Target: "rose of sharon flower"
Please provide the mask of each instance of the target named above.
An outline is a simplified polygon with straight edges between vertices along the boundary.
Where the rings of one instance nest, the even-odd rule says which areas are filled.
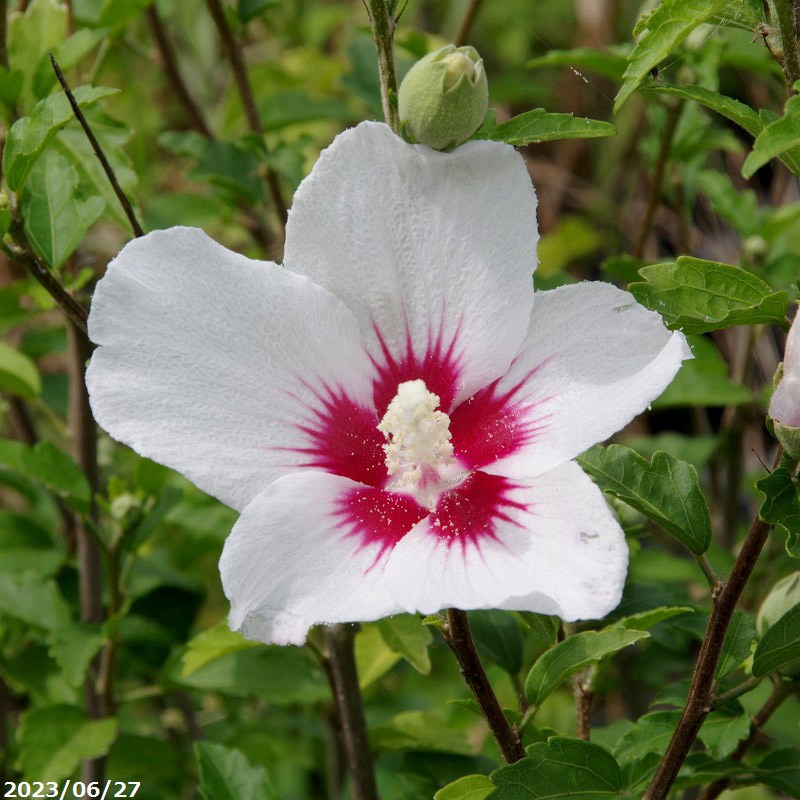
[[[96,349],[87,377],[94,414],[111,436],[182,474],[240,512],[220,562],[232,628],[262,642],[303,643],[310,625],[372,619],[401,612],[432,613],[445,607],[531,610],[570,619],[602,617],[619,603],[627,565],[625,537],[596,487],[571,459],[625,425],[665,388],[690,352],[683,335],[666,330],[660,318],[608,283],[581,283],[533,295],[530,277],[536,263],[535,196],[522,158],[511,146],[487,141],[469,142],[450,155],[406,144],[381,123],[364,123],[338,136],[297,191],[288,221],[284,267],[250,260],[223,248],[196,229],[178,228],[153,233],[127,244],[96,289],[88,325]]]

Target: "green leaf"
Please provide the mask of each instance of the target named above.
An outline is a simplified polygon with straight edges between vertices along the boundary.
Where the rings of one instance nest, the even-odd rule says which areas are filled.
[[[716,671],[716,679],[720,680],[729,674],[739,666],[749,657],[753,640],[755,636],[755,620],[752,615],[736,610],[732,618],[723,645]]]
[[[58,269],[81,242],[89,228],[101,215],[105,207],[104,199],[96,195],[83,200],[77,193],[78,175],[66,158],[51,148],[36,163],[30,173],[23,192],[22,207],[26,235],[32,246],[51,268]]]
[[[636,761],[645,757],[652,752],[663,754],[673,734],[681,713],[673,710],[667,710],[649,713],[641,717],[630,730],[625,733],[613,753],[621,765]]]
[[[494,783],[485,775],[467,775],[445,786],[434,795],[434,800],[484,800],[494,788]]]
[[[784,107],[784,116],[767,125],[757,136],[754,145],[753,151],[749,154],[742,167],[742,173],[745,178],[750,178],[757,170],[771,159],[792,149],[800,146],[800,96],[795,95],[789,98]],[[800,174],[795,168],[795,174]],[[794,89],[798,89],[797,83]]]
[[[28,780],[46,780],[61,781],[71,776],[82,760],[106,755],[117,734],[118,724],[116,719],[110,718],[91,722],[82,710],[68,705],[56,705],[32,710],[25,714],[19,733],[20,744],[18,766]]]
[[[629,64],[623,76],[623,84],[615,99],[614,112],[618,111],[650,71],[697,27],[720,11],[725,4],[725,0],[663,0],[660,6],[647,16],[645,24],[646,28],[628,58]],[[641,28],[642,20],[636,27]]]
[[[748,388],[730,380],[728,376],[729,367],[714,343],[708,337],[690,336],[688,340],[694,356],[692,360],[685,361],[675,378],[662,395],[653,402],[653,408],[663,408],[687,406],[716,406],[739,405],[752,401],[752,394]]]
[[[0,615],[17,619],[37,629],[55,631],[68,625],[70,621],[70,613],[56,583],[51,579],[43,581],[40,576],[26,575],[14,575],[0,573]]]
[[[82,511],[88,510],[91,497],[91,489],[85,475],[70,457],[50,442],[42,441],[31,448],[19,442],[7,440],[0,440],[0,469],[7,468],[41,485],[61,498],[71,506]]]
[[[278,4],[279,0],[238,0],[237,7],[239,17],[242,22],[246,23],[259,15],[264,11]]]
[[[23,84],[24,76],[23,72],[19,70],[10,70],[0,67],[0,101],[10,110],[15,107],[19,99]]]
[[[695,609],[687,606],[664,606],[657,608],[624,617],[614,622],[615,626],[620,626],[629,630],[636,630],[641,631],[648,630],[661,622],[676,616],[683,615],[689,613],[694,613]]]
[[[612,445],[607,448],[593,447],[578,459],[580,465],[591,475],[602,490],[618,497],[662,527],[696,555],[700,555],[708,549],[711,539],[711,525],[709,509],[699,485],[697,471],[690,465],[661,452],[656,453],[650,462],[629,448],[621,445]]]
[[[590,631],[579,633],[566,639],[541,655],[534,664],[527,676],[524,689],[526,698],[534,706],[540,706],[544,699],[566,679],[588,665],[596,663],[641,639],[650,637],[646,631],[630,630],[616,626],[611,626],[598,631]]]
[[[194,742],[194,749],[199,774],[200,792],[206,800],[269,800],[275,797],[269,789],[264,767],[253,767],[239,750],[229,749],[220,745],[206,742]]]
[[[35,96],[33,86],[39,65],[47,58],[50,51],[56,49],[68,36],[68,12],[66,4],[57,0],[33,0],[28,5],[23,15],[12,15],[9,26],[8,47],[8,56],[10,67],[21,72],[24,77],[21,89],[21,97],[26,108],[30,107]]]
[[[523,637],[517,617],[513,613],[499,610],[477,610],[468,613],[470,628],[480,655],[495,662],[510,674],[515,675],[523,668]]]
[[[758,765],[757,774],[760,782],[775,788],[795,798],[800,798],[800,750],[788,748],[775,751],[766,756]]]
[[[618,130],[610,123],[573,116],[572,114],[551,113],[539,108],[521,114],[487,131],[482,128],[475,137],[505,142],[514,146],[573,138],[592,138],[614,136]]]
[[[741,127],[756,138],[772,121],[766,112],[757,112],[742,102],[700,86],[687,86],[665,85],[648,86],[645,92],[663,93],[697,102],[709,109],[718,113]],[[800,170],[800,148],[795,148],[780,154],[781,159],[796,175]]]
[[[51,633],[50,640],[49,652],[61,669],[64,676],[72,686],[78,687],[83,685],[89,665],[94,657],[104,645],[105,639],[100,630],[99,626],[82,623],[54,629]]]
[[[73,111],[65,94],[59,93],[50,96],[39,102],[32,111],[31,115],[17,120],[9,131],[3,155],[3,174],[10,188],[14,191],[19,191],[42,153],[59,130],[73,118]],[[80,107],[90,106],[102,98],[117,93],[117,89],[101,87],[81,86],[74,90],[73,94]]]
[[[752,670],[753,676],[760,677],[779,670],[800,659],[800,603],[790,609],[767,630],[759,642],[754,653]]]
[[[416,615],[398,615],[380,620],[375,623],[384,641],[389,648],[404,658],[420,673],[426,675],[430,673],[431,663],[428,648],[434,638],[429,630]]]
[[[27,399],[33,399],[41,393],[41,379],[36,365],[26,356],[4,342],[0,340],[0,388],[11,393]]]
[[[374,624],[363,624],[355,639],[355,656],[360,686],[362,690],[380,678],[395,666],[402,656],[387,644],[378,627]]]
[[[65,73],[96,47],[106,36],[107,30],[103,28],[94,29],[82,28],[61,42],[53,50],[53,54],[61,70]],[[36,97],[45,97],[58,82],[48,54],[40,60],[33,81],[33,92]]]
[[[626,55],[610,50],[600,51],[590,48],[575,48],[568,50],[550,50],[544,55],[533,59],[526,64],[527,68],[536,68],[558,66],[566,66],[574,72],[578,70],[586,70],[594,72],[621,83],[623,74],[628,64]]]
[[[182,671],[183,676],[188,676],[207,663],[230,653],[255,647],[261,647],[260,643],[246,639],[237,632],[231,631],[226,620],[223,620],[190,640],[182,657],[183,666]]]
[[[557,617],[529,612],[521,612],[519,616],[527,627],[526,638],[530,638],[538,645],[549,647],[557,643],[560,626],[560,621]]]
[[[545,743],[537,743],[528,748],[529,756],[512,765],[502,767],[491,774],[491,780],[497,788],[486,800],[549,800],[575,798],[590,800],[620,796],[622,788],[622,774],[619,766],[611,754],[601,747],[592,743],[563,737],[554,737]]]
[[[800,497],[798,493],[798,487],[788,470],[784,467],[779,467],[766,477],[756,482],[755,486],[764,495],[765,499],[759,510],[759,516],[765,523],[783,525],[788,531],[786,546],[787,553],[794,558],[800,558]]]
[[[744,711],[741,705],[738,701],[726,705],[708,715],[698,735],[700,739],[707,747],[712,757],[716,759],[722,759],[732,754],[740,740],[744,739],[750,731],[750,718]]]
[[[454,727],[432,714],[421,711],[407,711],[395,715],[387,724],[373,729],[370,733],[370,741],[377,750],[417,750],[465,755],[474,755],[476,751],[476,744],[470,741],[465,727]]]
[[[629,284],[629,290],[645,306],[661,314],[670,328],[683,330],[685,334],[699,334],[743,324],[782,323],[785,317],[788,298],[786,292],[772,292],[771,287],[758,277],[738,267],[711,261],[682,256],[676,262],[646,266],[639,271],[646,282]]]

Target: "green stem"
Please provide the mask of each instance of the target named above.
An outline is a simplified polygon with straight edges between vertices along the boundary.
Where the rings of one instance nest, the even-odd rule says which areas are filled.
[[[368,0],[368,7],[377,54],[380,79],[382,106],[385,120],[395,133],[399,133],[399,120],[397,112],[390,99],[390,93],[397,94],[397,81],[394,61],[393,42],[395,23],[390,17],[385,0]]]
[[[794,5],[793,0],[775,0],[775,5],[781,36],[781,42],[783,49],[783,67],[789,91],[794,93],[793,84],[800,79],[800,54],[798,50],[797,31],[795,26]]]

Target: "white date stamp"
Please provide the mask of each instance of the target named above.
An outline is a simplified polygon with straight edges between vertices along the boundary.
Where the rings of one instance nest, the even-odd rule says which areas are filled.
[[[59,800],[65,800],[75,798],[90,798],[98,800],[111,800],[115,798],[134,798],[139,790],[141,783],[136,781],[114,781],[110,780],[90,782],[74,781],[67,779],[64,783],[53,781],[5,781],[3,798],[7,800],[11,798],[55,798]]]

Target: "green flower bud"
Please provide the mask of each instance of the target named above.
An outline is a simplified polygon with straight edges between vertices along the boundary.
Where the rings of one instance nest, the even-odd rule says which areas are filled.
[[[401,129],[415,140],[437,150],[449,150],[466,141],[482,124],[488,105],[488,85],[482,60],[474,48],[467,46],[457,48],[450,44],[426,56],[414,65],[403,80],[398,93],[398,107]]]
[[[777,582],[763,602],[758,612],[756,620],[756,632],[759,637],[763,636],[770,627],[788,611],[800,602],[800,572],[794,572]]]

